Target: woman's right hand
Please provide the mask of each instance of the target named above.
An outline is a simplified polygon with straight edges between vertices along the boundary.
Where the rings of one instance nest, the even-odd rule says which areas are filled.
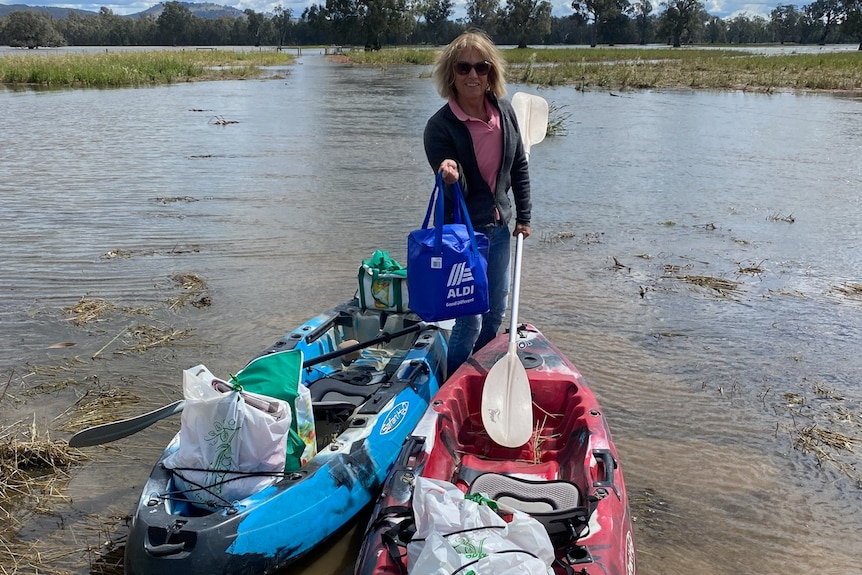
[[[438,170],[442,175],[444,183],[451,185],[458,181],[460,176],[457,162],[451,159],[444,159]]]

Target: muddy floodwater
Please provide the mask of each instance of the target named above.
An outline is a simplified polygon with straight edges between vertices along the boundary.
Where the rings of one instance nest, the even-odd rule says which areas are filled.
[[[533,236],[525,243],[519,319],[535,324],[580,367],[606,410],[633,503],[640,575],[818,574],[855,575],[862,571],[862,353],[862,98],[821,94],[668,91],[606,92],[511,85],[546,97],[565,130],[532,148]],[[407,233],[420,225],[433,179],[421,145],[425,120],[442,104],[423,68],[353,68],[307,53],[273,79],[183,84],[140,89],[39,91],[0,89],[0,150],[0,439],[20,438],[34,428],[43,438],[64,439],[87,425],[88,408],[122,419],[181,399],[181,370],[201,363],[225,377],[302,321],[354,295],[357,266],[379,248],[404,261]],[[83,450],[90,460],[72,466],[38,502],[18,496],[7,509],[5,539],[14,536],[20,573],[38,557],[40,572],[95,573],[122,555],[124,520],[135,506],[146,476],[180,423],[177,416],[120,441]],[[323,575],[349,573],[363,520],[290,573]]]

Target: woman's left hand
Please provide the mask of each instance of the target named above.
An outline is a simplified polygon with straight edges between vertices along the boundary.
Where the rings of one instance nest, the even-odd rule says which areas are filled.
[[[513,233],[513,237],[517,237],[519,234],[523,234],[524,239],[528,238],[531,234],[531,227],[528,225],[516,223]]]

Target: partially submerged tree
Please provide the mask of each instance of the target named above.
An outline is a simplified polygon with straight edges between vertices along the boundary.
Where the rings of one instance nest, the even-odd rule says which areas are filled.
[[[278,46],[279,50],[288,40],[291,25],[292,11],[290,8],[286,9],[280,4],[275,7],[273,20],[278,34]]]
[[[508,0],[501,18],[509,32],[516,38],[518,48],[526,48],[529,40],[539,40],[550,32],[550,26],[552,6],[547,0]]]
[[[845,6],[841,0],[815,0],[811,4],[807,5],[804,9],[809,16],[815,21],[822,23],[822,33],[817,44],[825,45],[830,32],[840,24],[845,13]]]
[[[631,5],[629,0],[573,0],[571,5],[576,14],[580,14],[588,21],[592,20],[593,25],[592,32],[591,47],[597,46],[601,28],[603,24],[615,19],[622,14],[628,14],[631,10]]]
[[[649,17],[653,9],[653,6],[650,0],[636,0],[632,5],[639,37],[639,45],[646,45],[647,32],[649,25]]]
[[[770,12],[771,24],[777,40],[782,44],[791,39],[790,36],[798,27],[801,14],[797,9],[795,5],[787,5],[779,4]]]
[[[705,14],[705,9],[703,3],[699,0],[667,0],[661,4],[666,8],[663,17],[667,31],[670,36],[673,47],[680,47],[682,42],[682,38],[685,33],[690,35],[697,24],[704,24],[697,21],[696,18],[701,13]]]
[[[845,12],[843,21],[841,27],[842,32],[847,36],[857,38],[860,42],[858,50],[862,51],[862,0],[842,0]]]

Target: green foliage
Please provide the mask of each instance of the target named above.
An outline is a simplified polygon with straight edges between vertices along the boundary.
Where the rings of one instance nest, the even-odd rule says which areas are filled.
[[[517,47],[525,48],[528,42],[542,43],[542,39],[550,32],[551,13],[552,7],[549,1],[543,0],[507,0],[506,5],[500,17],[500,21],[505,31],[516,40]]]
[[[484,30],[490,37],[494,37],[499,19],[502,17],[499,6],[499,0],[467,0],[467,19],[469,26]]]
[[[4,20],[0,21],[0,29],[2,29],[2,35],[10,47],[19,47],[36,48],[42,46],[65,46],[65,40],[54,28],[50,19],[43,14],[31,11],[17,11],[9,14]]]
[[[168,45],[189,44],[188,38],[192,25],[193,17],[190,10],[177,1],[164,2],[162,13],[157,18],[156,23],[163,39]]]
[[[673,46],[679,47],[684,39],[691,39],[708,15],[705,11],[703,3],[699,0],[666,0],[661,4],[666,8],[663,17],[663,28],[672,40]]]

